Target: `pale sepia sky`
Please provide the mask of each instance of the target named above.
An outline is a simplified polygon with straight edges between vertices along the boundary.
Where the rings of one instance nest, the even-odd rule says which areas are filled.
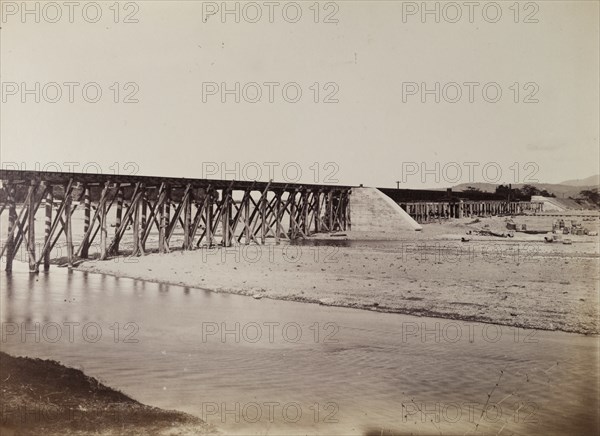
[[[409,3],[389,1],[337,1],[336,23],[321,22],[335,6],[320,4],[319,24],[314,22],[313,2],[299,2],[303,15],[296,24],[285,21],[281,8],[289,2],[278,2],[271,24],[267,15],[256,24],[217,14],[203,22],[203,10],[212,5],[198,1],[137,1],[136,23],[121,22],[134,7],[121,4],[119,22],[115,24],[112,2],[98,2],[103,17],[96,23],[88,23],[81,14],[82,1],[69,24],[67,7],[61,5],[63,16],[57,23],[20,14],[21,2],[2,2],[1,69],[3,88],[0,131],[2,164],[18,162],[33,170],[36,163],[95,162],[107,173],[115,161],[122,170],[126,162],[136,162],[139,174],[194,177],[203,177],[203,162],[225,163],[229,169],[255,161],[264,169],[262,179],[269,178],[264,162],[299,163],[303,182],[324,181],[326,162],[334,162],[339,169],[333,178],[342,183],[392,187],[402,176],[402,162],[425,162],[428,168],[455,162],[465,170],[459,182],[482,181],[480,166],[495,161],[503,172],[500,182],[522,182],[534,162],[538,170],[535,178],[545,183],[585,177],[599,173],[599,3],[595,1],[536,1],[535,23],[525,23],[525,16],[535,10],[521,6],[517,24],[511,2],[499,2],[503,14],[496,24],[486,21],[481,9],[489,2],[479,2],[471,23],[466,15],[455,24],[429,16],[424,24],[418,14],[402,17]],[[419,95],[403,97],[403,82],[428,83],[479,82],[471,103],[465,86],[460,101],[435,103],[433,95],[423,104]],[[262,101],[234,103],[232,95],[222,104],[220,95],[203,96],[203,82],[235,84],[279,82],[271,104],[264,84]],[[48,83],[78,82],[72,104],[68,99],[68,88],[62,85],[63,97],[55,103],[29,95],[25,104],[21,100],[22,82],[32,89],[37,81],[41,87]],[[132,88],[122,90],[127,81],[138,84],[137,103],[115,103],[111,84],[121,83],[120,101]],[[103,93],[99,103],[88,103],[82,98],[81,87],[88,82],[98,83]],[[406,177],[404,187],[420,188],[453,185],[427,176],[424,184],[419,176]],[[303,93],[299,103],[285,102],[280,89],[288,82],[297,82]],[[482,86],[490,82],[498,83],[503,93],[497,104],[483,99]],[[321,102],[333,87],[322,89],[327,82],[336,83],[338,103]],[[537,104],[522,102],[535,87],[523,88],[529,82],[535,83]],[[473,180],[468,180],[466,162],[479,162]],[[314,103],[313,83],[320,83],[319,103]],[[315,161],[322,169],[316,181],[312,165]],[[510,86],[519,83],[518,104]],[[257,2],[264,15],[269,14],[264,2]],[[281,171],[275,170],[275,179],[282,182]],[[18,84],[15,96],[9,83]],[[522,170],[515,176],[514,162]],[[46,19],[55,15],[48,8]]]

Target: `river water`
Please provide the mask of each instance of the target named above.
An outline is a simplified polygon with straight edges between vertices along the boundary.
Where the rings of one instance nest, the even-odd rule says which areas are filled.
[[[597,434],[598,424],[598,338],[559,332],[519,330],[502,326],[399,315],[239,296],[76,271],[53,267],[50,273],[29,276],[25,264],[16,261],[12,275],[0,274],[0,319],[2,323],[1,350],[11,354],[53,359],[77,368],[144,403],[195,414],[229,434],[372,434]]]

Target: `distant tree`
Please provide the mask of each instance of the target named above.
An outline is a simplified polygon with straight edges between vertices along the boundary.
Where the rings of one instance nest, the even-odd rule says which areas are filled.
[[[504,185],[500,185],[496,187],[495,192],[497,194],[505,196],[508,196],[511,191],[509,187],[509,186]],[[518,191],[519,190],[513,189],[512,192]]]
[[[526,184],[521,188],[521,192],[525,195],[529,197],[533,196],[534,195],[541,195],[541,194],[540,190],[536,187],[535,186]]]
[[[587,190],[583,190],[579,193],[580,197],[596,205],[596,206],[600,206],[600,194],[598,188],[592,188],[594,189]]]
[[[538,195],[546,197],[555,197],[555,195],[551,193],[544,189],[540,189],[537,187],[533,185],[525,184],[521,189],[522,192],[524,196],[530,197],[534,195]]]
[[[526,195],[520,189],[516,188],[511,188],[507,185],[500,185],[496,187],[495,193],[509,199],[509,196],[512,201],[516,200],[527,200]]]
[[[530,200],[532,195],[539,195],[547,197],[555,197],[555,195],[551,193],[546,190],[541,190],[535,186],[531,185],[525,185],[521,188],[513,188],[511,189],[509,185],[500,185],[496,187],[495,193],[502,196],[506,198],[511,198],[511,200],[522,200],[526,201]]]
[[[481,189],[480,189],[476,187],[470,186],[468,186],[467,189],[468,192],[482,192]]]

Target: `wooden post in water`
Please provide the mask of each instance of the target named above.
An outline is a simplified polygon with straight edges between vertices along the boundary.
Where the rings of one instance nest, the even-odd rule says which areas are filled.
[[[141,226],[140,230],[141,234],[140,241],[140,251],[143,256],[145,253],[145,238],[142,238],[146,231],[146,226],[149,225],[147,218],[147,207],[148,203],[147,199],[148,191],[144,188],[141,200]]]
[[[206,218],[206,232],[207,244],[209,248],[213,246],[213,213],[214,191],[211,189],[207,191],[208,199],[207,197]]]
[[[167,187],[165,205],[165,228],[169,228],[170,224],[170,216],[171,196],[171,187]]]
[[[260,208],[261,230],[261,244],[265,245],[266,239],[266,224],[267,219],[266,212],[267,196],[267,192],[264,192],[260,200]]]
[[[296,237],[296,225],[295,221],[296,209],[295,196],[296,198],[296,191],[294,190],[289,193],[290,198],[291,196],[290,203],[290,210],[289,231],[290,239],[295,239]]]
[[[308,192],[305,188],[302,193],[302,230],[306,235],[310,231],[310,227],[308,223],[308,215],[309,211],[308,206]]]
[[[65,205],[64,210],[64,230],[66,238],[67,250],[67,256],[68,266],[70,269],[73,265],[73,247],[71,219],[72,203],[72,195],[70,190],[65,189],[65,196],[64,201]]]
[[[39,270],[36,260],[35,255],[35,210],[36,206],[35,201],[35,196],[37,189],[37,182],[32,181],[29,188],[28,217],[28,241],[27,247],[29,262],[29,272],[38,272]]]
[[[183,229],[184,233],[183,250],[189,250],[192,248],[190,239],[191,225],[191,215],[192,195],[192,191],[190,186],[188,185],[186,192],[183,199],[184,203],[184,222]]]
[[[119,248],[119,243],[120,241],[118,237],[119,229],[122,223],[123,198],[124,193],[122,188],[119,188],[117,192],[116,218],[115,219],[115,236],[114,255],[118,256]]]
[[[52,215],[53,207],[53,189],[51,185],[46,197],[45,204],[45,229],[44,246],[49,245],[49,241],[51,233]],[[44,271],[48,271],[50,267],[50,252],[46,251],[43,258],[44,266]]]
[[[315,218],[314,225],[314,232],[319,234],[320,230],[320,210],[321,194],[320,190],[316,190],[313,195],[314,195],[314,214]]]
[[[6,244],[7,250],[7,260],[5,268],[6,272],[11,272],[14,255],[14,232],[16,225],[17,217],[15,199],[16,194],[15,189],[13,185],[9,185],[7,192],[8,216],[8,232]]]
[[[99,212],[100,222],[100,260],[105,260],[107,257],[107,204],[106,200],[100,203],[98,207],[102,208]],[[108,196],[108,190],[109,182],[106,182],[104,190],[104,197]]]
[[[244,237],[246,245],[250,244],[251,236],[250,231],[251,233],[250,224],[250,205],[251,197],[250,199],[251,194],[250,190],[248,190],[244,199],[244,203],[242,206],[244,209]]]
[[[329,189],[328,196],[328,228],[329,232],[333,232],[334,227],[333,214],[333,192]]]
[[[231,196],[229,190],[223,189],[223,200],[221,217],[222,231],[222,243],[223,247],[228,247],[230,244],[230,237],[229,233],[230,229],[231,203]]]
[[[277,192],[276,195],[276,202],[275,204],[276,218],[275,241],[278,246],[280,244],[281,230],[281,198],[283,194],[283,192]]]
[[[90,189],[86,184],[84,187],[84,235],[87,234],[90,226],[90,212],[91,208],[90,199]],[[88,258],[89,248],[89,244],[83,243],[81,248],[80,257],[86,259],[84,258]]]
[[[157,223],[159,236],[158,237],[158,252],[162,254],[165,252],[165,225],[164,206],[166,195],[166,188],[161,184],[161,190],[165,189],[158,194],[157,202],[155,205],[155,213],[159,222]]]
[[[141,195],[138,195],[137,198],[132,199],[134,209],[133,224],[132,228],[133,230],[133,245],[132,256],[137,256],[140,252],[139,246],[140,240],[140,211]]]
[[[166,225],[165,208],[165,204],[163,200],[163,204],[159,204],[158,207],[159,234],[159,238],[158,242],[159,246],[159,253],[165,253],[165,235]]]
[[[346,223],[347,231],[351,231],[351,192],[349,189],[347,192],[346,218],[347,216]]]

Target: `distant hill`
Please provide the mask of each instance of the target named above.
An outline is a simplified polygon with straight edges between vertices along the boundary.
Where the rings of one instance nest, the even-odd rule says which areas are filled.
[[[577,198],[582,190],[597,188],[599,185],[593,183],[584,185],[576,184],[571,184],[571,185],[564,183],[559,184],[539,183],[530,183],[529,185],[534,186],[541,190],[545,190],[553,194],[559,198],[568,198],[570,197]],[[464,191],[468,190],[468,187],[473,187],[485,192],[495,192],[496,188],[499,184],[487,183],[464,183],[452,187],[453,191]],[[521,188],[526,184],[513,184],[513,188]],[[594,178],[598,179],[598,176],[594,176],[581,180],[584,181],[592,180]],[[580,182],[578,180],[570,182]]]
[[[597,187],[600,185],[600,175],[596,175],[581,179],[576,179],[564,181],[559,184],[564,185],[582,187],[594,186]]]

